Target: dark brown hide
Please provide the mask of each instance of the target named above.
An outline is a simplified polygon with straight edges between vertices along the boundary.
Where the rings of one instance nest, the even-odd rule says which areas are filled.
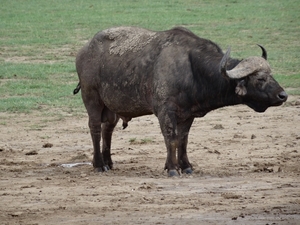
[[[165,167],[168,171],[170,176],[178,175],[179,170],[188,173],[192,173],[192,167],[188,159],[186,150],[189,131],[195,117],[201,117],[210,111],[227,105],[245,104],[259,112],[265,111],[268,107],[282,104],[287,98],[286,94],[272,76],[266,57],[266,52],[263,47],[263,57],[251,57],[242,61],[229,58],[229,51],[225,56],[221,49],[215,43],[197,36],[187,29],[181,28],[176,28],[167,31],[157,32],[135,27],[118,27],[105,30],[98,33],[80,51],[76,59],[76,66],[80,82],[74,93],[82,89],[82,98],[89,116],[89,125],[94,148],[93,166],[99,171],[106,171],[113,166],[110,153],[112,132],[120,117],[122,118],[124,128],[131,118],[151,114],[155,114],[158,118],[167,149],[167,157]],[[100,148],[101,134],[103,140],[101,153]]]

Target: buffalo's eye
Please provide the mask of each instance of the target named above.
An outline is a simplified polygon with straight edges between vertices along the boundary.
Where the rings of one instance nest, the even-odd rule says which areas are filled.
[[[264,78],[258,78],[258,81],[261,82],[266,82],[266,79]]]

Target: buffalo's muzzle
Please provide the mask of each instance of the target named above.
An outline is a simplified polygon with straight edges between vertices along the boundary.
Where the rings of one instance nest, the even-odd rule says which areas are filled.
[[[277,96],[277,97],[281,102],[285,102],[287,100],[288,96],[288,94],[284,91],[280,92]]]

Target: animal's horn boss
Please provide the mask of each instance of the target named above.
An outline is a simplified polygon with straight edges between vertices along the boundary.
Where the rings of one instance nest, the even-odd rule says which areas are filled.
[[[265,48],[261,45],[257,44],[262,50],[262,56],[266,61],[267,59],[267,52]]]
[[[227,63],[229,56],[230,58],[230,53],[231,49],[229,46],[228,48],[222,59],[220,63],[220,71],[223,76],[228,77],[226,71],[227,67]]]

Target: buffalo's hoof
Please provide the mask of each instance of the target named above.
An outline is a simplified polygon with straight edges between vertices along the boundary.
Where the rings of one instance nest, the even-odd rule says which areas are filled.
[[[106,172],[110,170],[110,167],[107,165],[103,167],[104,172]]]
[[[179,176],[179,172],[178,174],[177,170],[169,170],[168,172],[168,176],[171,177],[175,177]]]
[[[112,164],[108,163],[107,166],[109,170],[112,170],[113,168],[113,164],[111,163]]]
[[[189,167],[187,168],[183,170],[182,169],[182,173],[188,174],[192,174],[193,172],[192,168]]]
[[[106,172],[110,169],[109,168],[108,166],[104,166],[102,167],[97,167],[94,169],[96,173],[97,172]]]

